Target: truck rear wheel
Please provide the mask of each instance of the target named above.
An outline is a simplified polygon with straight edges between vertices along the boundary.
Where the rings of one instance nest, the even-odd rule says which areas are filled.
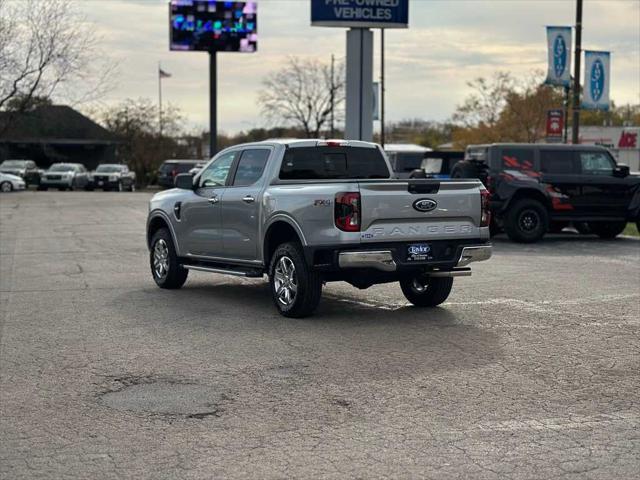
[[[313,270],[307,264],[300,244],[296,242],[288,242],[278,246],[271,259],[269,270],[270,287],[274,303],[279,312],[285,317],[301,318],[311,315],[317,307],[321,298],[322,281],[319,273]]]
[[[189,271],[181,266],[179,262],[171,234],[167,228],[160,228],[154,235],[151,242],[150,259],[150,265],[153,278],[156,283],[160,288],[169,289],[180,289],[186,281]]]
[[[539,201],[526,198],[516,201],[514,205],[510,206],[505,218],[504,228],[509,238],[513,241],[521,243],[531,243],[539,241],[548,230],[549,218],[547,210]]]
[[[619,235],[624,230],[626,226],[626,221],[621,221],[617,222],[589,222],[589,226],[591,231],[603,239],[613,239]]]
[[[434,307],[444,302],[448,297],[452,289],[453,281],[453,277],[430,277],[420,274],[411,277],[401,278],[400,284],[403,294],[413,305],[421,307]]]

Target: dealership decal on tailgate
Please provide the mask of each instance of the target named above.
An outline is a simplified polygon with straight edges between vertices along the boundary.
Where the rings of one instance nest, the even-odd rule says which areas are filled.
[[[412,244],[407,246],[407,261],[419,261],[432,260],[433,258],[432,252],[431,248],[429,244]]]

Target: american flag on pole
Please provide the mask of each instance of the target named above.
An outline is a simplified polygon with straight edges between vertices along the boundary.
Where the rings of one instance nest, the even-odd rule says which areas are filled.
[[[171,74],[165,71],[161,68],[159,66],[159,77],[162,78],[170,78],[171,76]]]

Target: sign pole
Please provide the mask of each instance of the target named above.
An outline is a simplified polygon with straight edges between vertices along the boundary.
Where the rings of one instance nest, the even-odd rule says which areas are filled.
[[[209,54],[209,82],[210,88],[209,95],[210,131],[209,154],[210,158],[214,156],[217,151],[217,52],[212,50]]]
[[[568,84],[564,88],[564,114],[563,137],[563,143],[566,144],[568,140],[568,118],[570,99],[570,88]]]
[[[158,116],[159,124],[158,122],[159,130],[159,137],[162,137],[163,130],[162,121],[162,86],[161,88],[162,82],[162,76],[160,62],[158,64],[158,83],[159,105]]]
[[[373,133],[373,97],[372,92],[373,70],[373,34],[370,29],[354,27],[347,31],[346,80],[346,104],[345,139],[354,140],[372,141]]]
[[[581,49],[582,17],[582,10],[583,0],[577,0],[576,11],[576,21],[575,30],[576,38],[574,58],[574,74],[573,97],[573,111],[572,134],[572,144],[579,144],[580,103],[580,81]]]

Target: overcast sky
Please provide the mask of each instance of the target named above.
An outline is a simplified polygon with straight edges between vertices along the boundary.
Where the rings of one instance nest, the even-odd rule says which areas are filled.
[[[517,77],[523,77],[533,69],[546,69],[546,25],[574,25],[576,0],[410,0],[409,29],[386,30],[386,116],[389,121],[411,118],[446,120],[469,91],[465,83],[477,76],[489,76],[498,69],[508,71]],[[157,63],[173,76],[163,81],[163,99],[177,105],[189,118],[191,126],[205,128],[208,123],[208,55],[201,52],[170,52],[168,45],[168,2],[164,0],[77,0],[77,6],[104,41],[104,51],[120,63],[117,86],[103,101],[110,104],[126,98],[148,97],[157,102]],[[279,68],[289,55],[319,57],[329,61],[332,52],[339,58],[345,55],[345,28],[310,27],[310,0],[258,0],[259,45],[257,53],[219,53],[219,127],[221,131],[232,132],[265,125],[256,102],[261,81],[267,74]],[[640,0],[585,0],[583,24],[583,49],[612,51],[611,98],[619,104],[640,102]],[[379,34],[376,30],[374,78],[379,76]]]

